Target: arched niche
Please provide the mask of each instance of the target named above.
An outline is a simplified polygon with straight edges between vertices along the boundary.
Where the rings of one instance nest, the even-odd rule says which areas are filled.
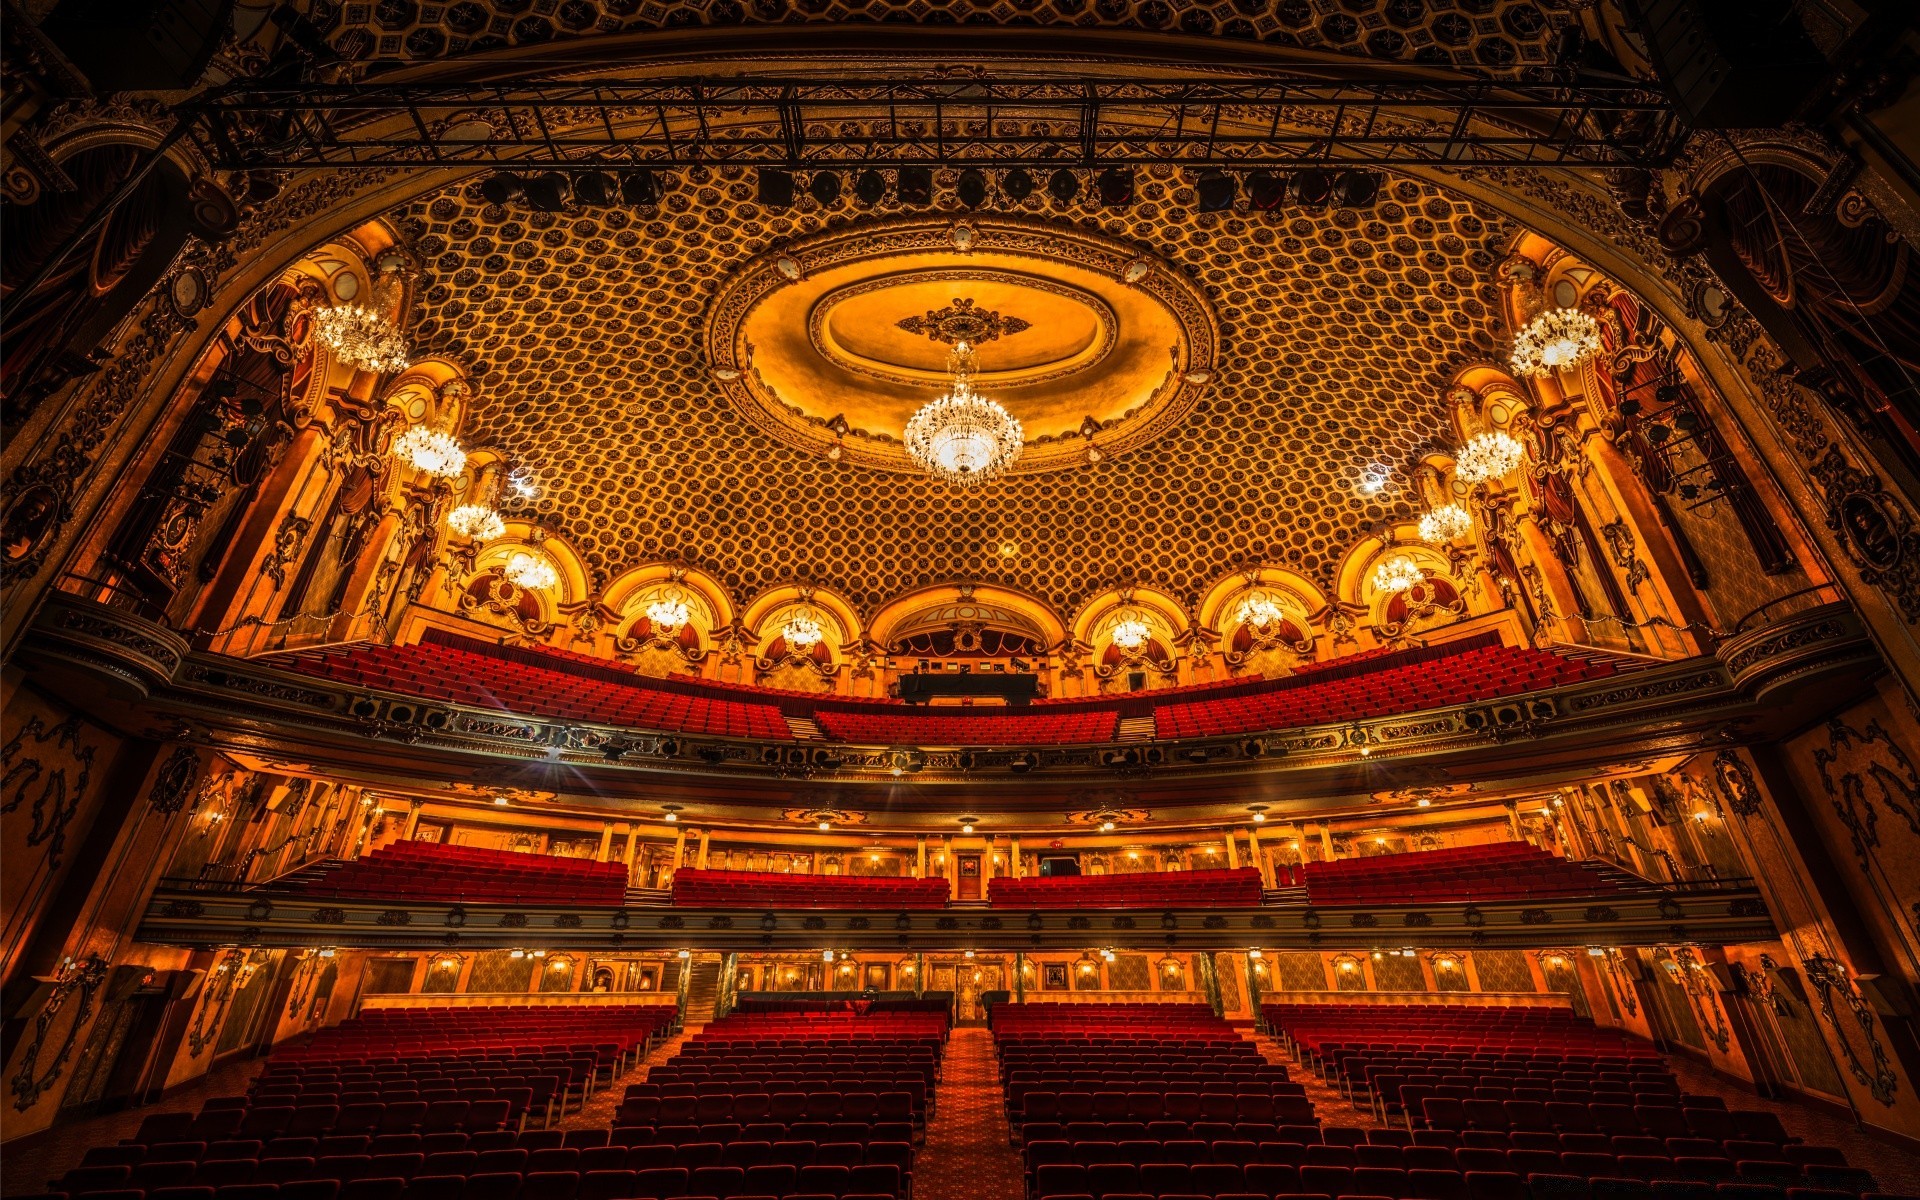
[[[614,652],[632,660],[637,672],[655,677],[687,672],[704,659],[713,645],[716,633],[730,628],[735,614],[721,584],[707,573],[672,563],[655,563],[631,569],[618,576],[605,591],[604,605],[614,613]],[[674,611],[684,611],[684,620],[671,625]],[[664,605],[667,615],[664,622],[655,612]]]
[[[1229,671],[1235,674],[1275,677],[1287,674],[1299,663],[1314,657],[1313,621],[1327,606],[1326,596],[1316,584],[1297,572],[1281,568],[1263,567],[1222,577],[1205,592],[1198,610],[1200,626],[1218,637],[1216,645]]]
[[[1090,648],[1095,679],[1101,692],[1114,692],[1172,686],[1178,682],[1180,651],[1189,634],[1185,611],[1173,596],[1152,587],[1125,587],[1102,593],[1083,606],[1075,619],[1075,642]],[[1116,632],[1135,621],[1146,626],[1146,640],[1136,647],[1116,642]]]
[[[565,537],[546,535],[528,521],[509,519],[505,536],[485,545],[475,556],[471,573],[460,584],[460,609],[477,618],[514,628],[530,636],[545,636],[560,619],[562,608],[586,598],[590,590],[589,576],[578,553]],[[516,586],[504,573],[518,554],[538,555],[554,566],[557,577],[553,586],[535,589]]]
[[[1038,599],[1013,589],[985,585],[947,584],[917,590],[891,600],[874,615],[869,625],[871,640],[886,653],[926,657],[972,656],[1037,658],[1063,643],[1068,633],[1058,615]]]
[[[756,651],[755,682],[765,687],[820,692],[833,690],[847,653],[862,634],[862,625],[854,606],[834,591],[796,583],[776,586],[756,597],[741,614],[741,625],[751,633]],[[822,638],[812,646],[790,645],[785,633],[786,625],[803,616],[818,624]]]

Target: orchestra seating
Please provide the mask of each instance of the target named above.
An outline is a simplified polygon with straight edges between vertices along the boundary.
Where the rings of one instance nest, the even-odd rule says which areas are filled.
[[[1620,890],[1614,874],[1555,855],[1524,842],[1507,842],[1402,854],[1388,854],[1308,863],[1301,867],[1277,869],[1281,886],[1305,884],[1310,902],[1316,905],[1347,905],[1578,897],[1610,895]]]
[[[1136,907],[1255,907],[1261,902],[1262,886],[1259,870],[1251,868],[1170,872],[1141,872],[1110,875],[1011,878],[999,877],[989,880],[988,897],[993,907],[1026,908]]]
[[[593,666],[577,658],[444,636],[403,646],[364,645],[294,654],[276,660],[289,669],[343,683],[516,714],[641,728],[760,739],[792,740],[791,732],[776,703],[752,699],[750,692],[710,685],[669,689],[606,661]]]
[[[949,897],[949,884],[941,878],[827,876],[803,874],[682,868],[675,874],[671,885],[674,905],[701,907],[867,908],[894,909],[928,909],[944,907]]]
[[[816,715],[821,727],[830,738],[849,742],[918,745],[1009,745],[1076,744],[1113,741],[1119,714],[1113,708],[1052,713],[1047,711],[998,708],[964,709],[929,714],[837,710],[823,706]]]
[[[400,902],[410,900],[521,904],[617,906],[625,901],[628,874],[623,863],[489,850],[415,841],[397,841],[335,867],[298,886],[308,894],[335,897],[376,897]]]
[[[1261,1019],[1304,1062],[1358,1105],[1370,1104],[1390,1128],[1374,1131],[1337,1165],[1322,1150],[1321,1163],[1351,1172],[1306,1179],[1313,1151],[1297,1162],[1303,1190],[1336,1194],[1342,1190],[1421,1200],[1626,1199],[1657,1196],[1759,1200],[1782,1195],[1812,1200],[1874,1192],[1876,1181],[1832,1148],[1801,1145],[1768,1111],[1730,1111],[1718,1097],[1683,1094],[1662,1057],[1647,1044],[1559,1008],[1348,1004],[1265,1004]]]

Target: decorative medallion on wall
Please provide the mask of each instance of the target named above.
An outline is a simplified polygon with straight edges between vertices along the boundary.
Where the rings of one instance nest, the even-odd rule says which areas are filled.
[[[703,345],[713,378],[738,411],[765,432],[800,449],[864,466],[918,472],[900,438],[910,416],[946,382],[948,352],[964,341],[977,355],[976,386],[1015,416],[1027,430],[1027,447],[1013,472],[1030,473],[1086,464],[1092,457],[1121,453],[1155,439],[1182,420],[1211,382],[1219,335],[1204,291],[1185,275],[1128,243],[1079,228],[1030,218],[974,215],[960,225],[944,217],[911,216],[855,225],[782,243],[743,263],[722,286],[708,313]]]

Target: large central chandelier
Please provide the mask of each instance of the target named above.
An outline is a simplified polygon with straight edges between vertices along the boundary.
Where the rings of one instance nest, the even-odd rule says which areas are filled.
[[[374,373],[397,373],[410,367],[409,348],[403,335],[384,310],[391,305],[394,274],[383,272],[375,282],[369,305],[345,303],[319,307],[313,311],[315,336],[339,362]]]
[[[1503,432],[1495,431],[1477,434],[1470,439],[1456,457],[1455,472],[1457,478],[1469,484],[1502,478],[1518,466],[1524,456],[1524,448],[1518,440]]]
[[[1373,582],[1376,589],[1384,592],[1403,593],[1422,583],[1424,576],[1420,568],[1408,555],[1395,555],[1380,563],[1373,576]]]
[[[905,426],[905,443],[909,455],[935,478],[965,487],[975,486],[1006,471],[1018,459],[1024,447],[1022,425],[999,404],[975,393],[971,382],[975,369],[974,350],[968,342],[957,342],[947,364],[952,379],[948,390],[916,411]]]
[[[1601,345],[1599,325],[1592,317],[1572,308],[1549,308],[1544,310],[1517,333],[1510,361],[1515,373],[1522,376],[1536,376],[1575,368],[1599,352]]]
[[[1465,508],[1456,503],[1447,503],[1438,506],[1423,515],[1418,522],[1418,533],[1422,541],[1436,546],[1454,541],[1469,532],[1472,527],[1472,517]]]
[[[391,451],[395,456],[414,468],[430,475],[446,478],[456,477],[465,469],[467,455],[457,440],[450,434],[421,425],[416,425],[409,428],[394,441]]]
[[[517,588],[530,591],[538,591],[553,587],[558,581],[558,570],[544,554],[521,552],[516,552],[509,560],[503,572],[505,578]]]

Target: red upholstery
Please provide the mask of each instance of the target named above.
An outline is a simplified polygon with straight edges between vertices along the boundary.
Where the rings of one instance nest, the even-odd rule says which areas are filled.
[[[823,707],[815,715],[828,737],[849,742],[918,745],[1025,745],[1111,742],[1118,724],[1118,713],[1112,710],[1051,713],[1044,711],[998,708],[958,711],[964,715],[904,711],[899,714],[833,710]]]
[[[1056,877],[994,878],[989,881],[988,894],[992,906],[1031,908],[1129,907],[1256,907],[1262,898],[1260,872],[1253,868],[1172,872],[1144,872],[1110,875]]]
[[[672,878],[673,902],[677,905],[703,907],[868,908],[901,909],[943,908],[950,895],[945,879],[800,875],[770,872],[682,869]]]
[[[1312,904],[1376,904],[1429,901],[1515,899],[1605,895],[1619,891],[1614,879],[1588,866],[1553,855],[1527,843],[1513,842],[1308,863],[1297,869],[1280,868],[1289,883],[1305,883]]]
[[[332,869],[302,889],[312,894],[342,897],[368,896],[400,902],[408,900],[453,901],[513,904],[620,905],[624,902],[628,876],[624,864],[552,856],[505,852],[416,841],[398,841]]]

